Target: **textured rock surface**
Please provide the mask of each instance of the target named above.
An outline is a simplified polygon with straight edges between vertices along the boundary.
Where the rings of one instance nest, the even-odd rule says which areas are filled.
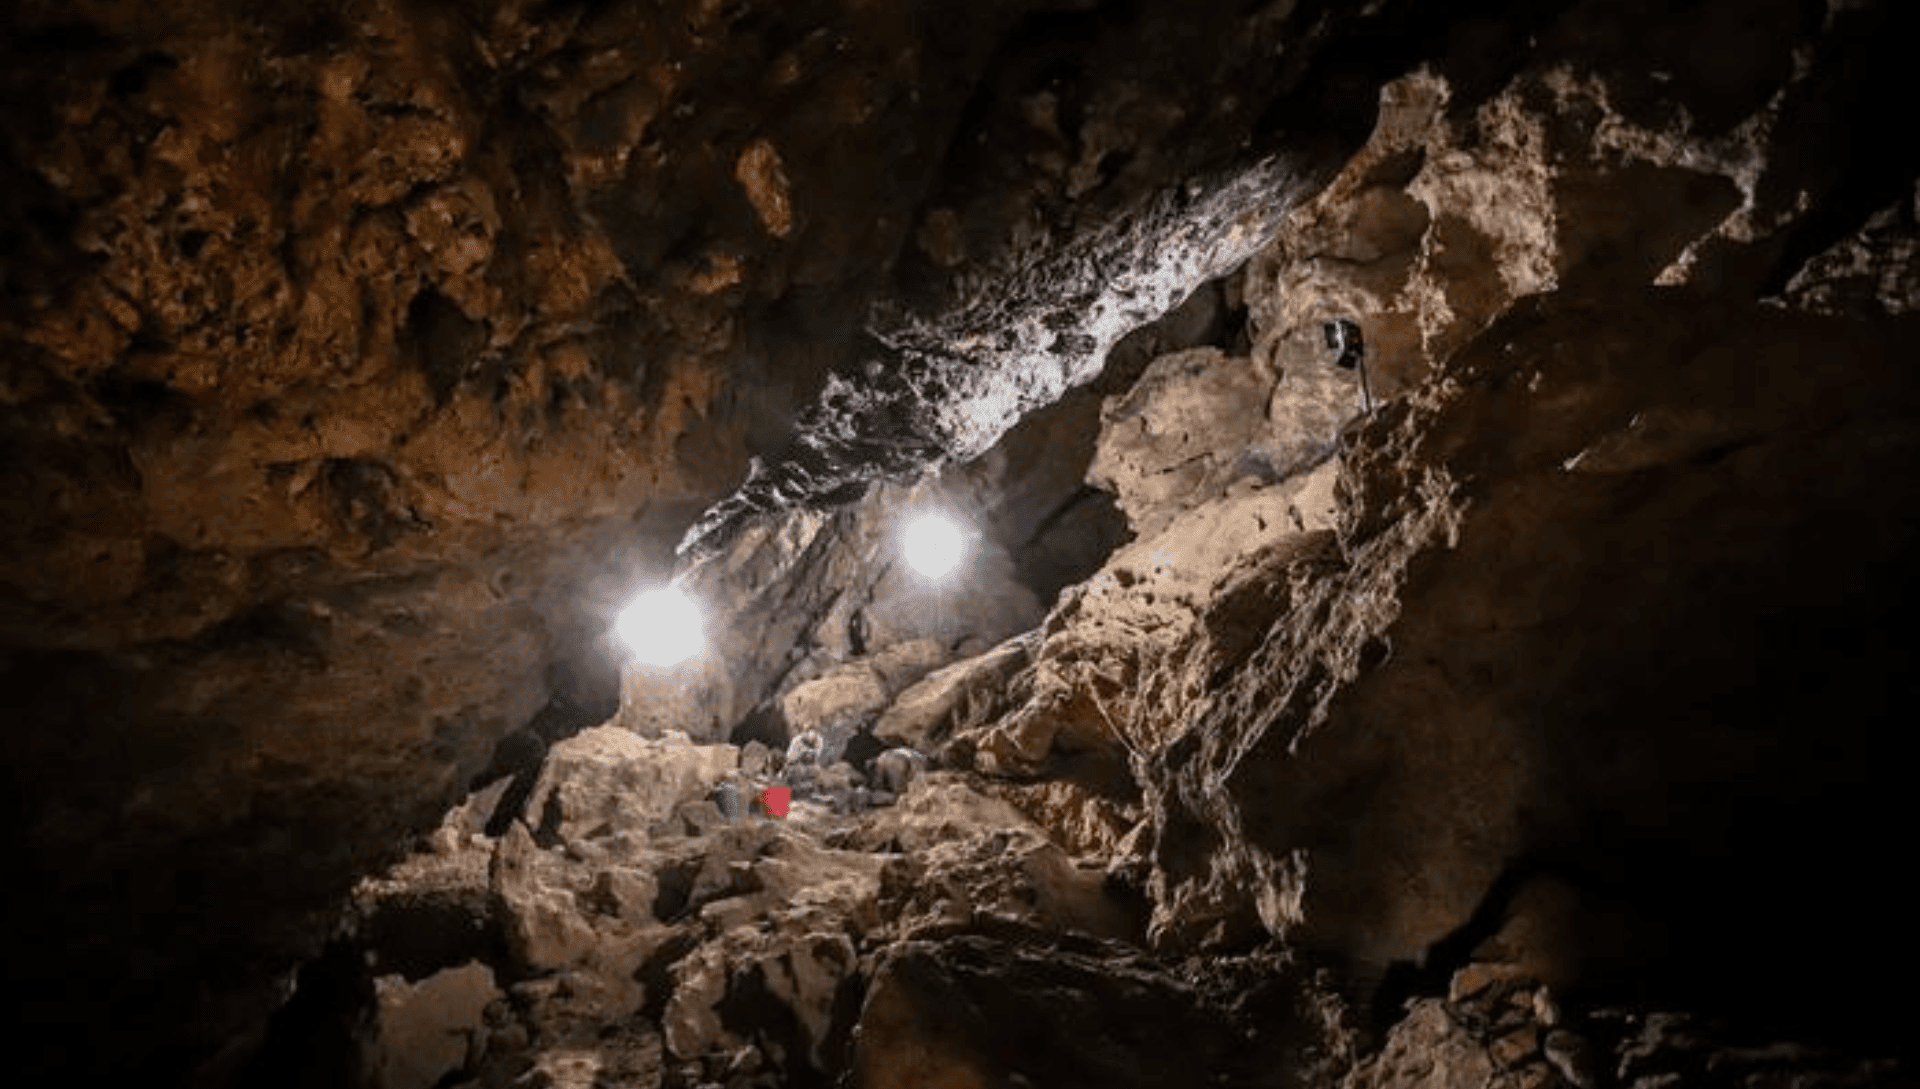
[[[1275,482],[1303,473],[1332,455],[1341,427],[1359,413],[1363,404],[1356,377],[1324,365],[1299,367],[1280,379],[1244,358],[1231,358],[1214,349],[1200,349],[1156,358],[1126,397],[1109,400],[1103,415],[1101,439],[1089,478],[1113,494],[1139,537],[1154,537],[1182,511],[1233,489]]]
[[[1212,1085],[1314,1085],[1342,1065],[1347,1040],[1336,1017],[1337,1004],[1321,1002],[1307,986],[1287,987],[1287,964],[1246,964],[1240,979],[1230,965],[1215,966],[1213,978],[1186,980],[1161,966],[1103,949],[1029,948],[972,935],[938,943],[902,942],[879,964],[861,1016],[859,1041],[854,1060],[854,1084],[872,1089],[913,1086],[1070,1085],[1152,1086],[1189,1083],[1200,1070]],[[1234,985],[1256,980],[1265,993],[1233,993]]]
[[[528,801],[528,811],[541,835],[572,839],[644,829],[667,816],[685,797],[700,796],[729,774],[738,763],[738,751],[731,745],[695,746],[682,734],[649,741],[612,725],[588,729],[553,748]]]
[[[939,1058],[955,1079],[1014,1085],[1201,1069],[1225,1079],[1665,1084],[1897,1080],[1904,1011],[1874,996],[1913,973],[1896,884],[1912,604],[1916,188],[1920,147],[1883,119],[1912,115],[1916,8],[1895,2],[994,3],[956,20],[948,5],[352,1],[286,5],[21,2],[0,46],[0,660],[21,894],[7,898],[23,1014],[10,1081],[313,1084],[470,1078],[481,1085],[825,1084],[855,1069],[883,1080],[887,1049]],[[713,654],[671,673],[621,670],[604,632],[627,595],[674,569],[718,611]],[[937,588],[890,562],[895,519],[933,501],[973,517],[970,565]],[[1071,1038],[1035,1042],[1029,988],[1057,997]],[[391,1039],[427,1034],[402,1071],[367,1032],[386,993]],[[754,812],[768,785],[794,792],[786,823]],[[472,1026],[477,963],[504,993]],[[1353,998],[1360,1037],[1333,1028],[1334,991]],[[1301,1024],[1274,1052],[1236,1031]],[[962,1033],[924,1012],[969,1003]],[[1121,1039],[1148,1020],[1192,1032]],[[875,1041],[853,1045],[873,993]],[[274,1044],[248,1060],[275,1005]]]
[[[1238,5],[995,4],[956,24],[944,6],[428,3],[393,0],[263,6],[212,1],[164,10],[127,2],[7,5],[0,212],[6,539],[0,551],[7,702],[21,720],[7,786],[26,808],[26,856],[48,897],[16,906],[23,931],[72,925],[74,940],[19,967],[43,998],[29,1036],[99,1019],[125,1028],[122,1047],[53,1048],[29,1067],[64,1077],[77,1054],[103,1077],[128,1068],[227,1071],[350,883],[457,797],[500,740],[548,706],[577,729],[612,709],[604,624],[703,506],[737,483],[754,453],[824,449],[841,463],[795,496],[843,500],[845,479],[983,449],[1018,416],[1097,370],[1103,347],[1260,243],[1259,225],[1365,134],[1375,64],[1325,63],[1399,8],[1364,17],[1318,3],[1244,13]],[[829,400],[868,422],[923,417],[893,448],[856,438],[795,448],[789,408],[813,402],[837,368]],[[987,358],[968,410],[937,389]]]
[[[1652,1089],[1656,1086],[1785,1084],[1835,1087],[1904,1084],[1897,1062],[1892,1057],[1853,1059],[1816,1044],[1742,1037],[1738,1029],[1685,1013],[1597,1009],[1572,1021],[1547,990],[1524,977],[1502,976],[1492,986],[1476,981],[1475,965],[1455,976],[1451,996],[1413,1002],[1380,1051],[1354,1068],[1342,1083],[1345,1089],[1411,1089],[1416,1086],[1507,1089],[1620,1085]]]
[[[1110,372],[1022,422],[975,462],[916,486],[879,485],[835,514],[800,511],[743,528],[729,551],[682,574],[681,583],[707,607],[710,648],[704,659],[663,670],[635,662],[625,669],[623,723],[646,734],[674,728],[707,737],[756,737],[781,747],[799,729],[821,729],[841,744],[850,731],[870,730],[896,695],[937,668],[1034,626],[1062,586],[1088,575],[1127,534],[1110,496],[1084,482],[1098,453],[1103,399],[1126,390],[1156,353],[1224,339],[1217,285],[1208,284],[1160,321],[1138,329],[1122,343]],[[961,525],[965,540],[959,569],[938,580],[927,580],[903,561],[901,524],[923,510],[942,513]]]
[[[484,1016],[487,1006],[501,998],[491,971],[482,965],[472,964],[449,968],[415,984],[397,976],[376,979],[377,1026],[371,1059],[376,1071],[371,1080],[386,1089],[430,1089],[448,1075],[466,1068],[479,1056],[485,1031]]]
[[[1906,683],[1872,647],[1814,666],[1806,648],[1886,626],[1884,594],[1905,594],[1901,557],[1918,543],[1910,521],[1877,513],[1905,507],[1909,479],[1900,468],[1915,444],[1906,334],[1878,340],[1821,321],[1674,294],[1528,302],[1450,362],[1444,381],[1376,418],[1345,454],[1340,557],[1281,615],[1186,733],[1147,757],[1159,838],[1161,923],[1178,929],[1254,894],[1269,930],[1308,933],[1375,963],[1412,957],[1462,924],[1507,862],[1599,834],[1623,844],[1659,834],[1671,850],[1731,850],[1719,837],[1799,788],[1874,781],[1872,752]],[[1796,839],[1858,818],[1803,815]],[[1710,788],[1718,814],[1694,808]],[[1818,709],[1847,706],[1845,723]],[[1736,781],[1721,770],[1739,752]],[[1781,691],[1761,679],[1794,677]]]
[[[1017,811],[949,772],[916,777],[895,805],[839,815],[816,800],[798,799],[786,821],[745,815],[731,822],[703,816],[705,783],[662,779],[643,791],[606,770],[606,753],[660,746],[602,727],[555,747],[541,778],[568,782],[558,821],[539,835],[517,820],[498,839],[469,831],[470,815],[456,810],[424,853],[361,885],[332,961],[368,975],[364,988],[344,988],[367,1007],[337,1012],[352,1029],[346,1039],[310,1037],[304,1053],[284,1023],[272,1079],[343,1065],[326,1050],[346,1046],[371,1085],[400,1087],[442,1080],[548,1078],[559,1084],[695,1085],[715,1077],[745,1076],[754,1084],[819,1084],[843,1069],[875,957],[903,940],[990,929],[1080,942],[1082,975],[1112,958],[1133,955],[1095,939],[1137,942],[1143,920],[1136,903],[1097,869],[1081,868]],[[1127,989],[1139,1011],[1170,1010],[1195,1022],[1211,1016],[1201,997],[1162,967],[1137,967],[1150,990]],[[685,763],[731,762],[733,747],[680,744]],[[1302,989],[1297,997],[1322,1018],[1338,1018],[1337,1000]],[[575,819],[623,807],[661,819],[618,822]],[[1099,1042],[1088,1042],[1070,1062],[1112,1065]],[[1012,1025],[1022,1016],[1000,1009],[989,1020]],[[1081,999],[1089,1017],[1101,1016],[1094,996]],[[498,977],[508,992],[487,997]]]

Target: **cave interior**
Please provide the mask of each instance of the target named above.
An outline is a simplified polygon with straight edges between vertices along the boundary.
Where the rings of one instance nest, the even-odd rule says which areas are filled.
[[[1918,7],[1907,0],[903,0],[8,0],[0,46],[0,788],[11,811],[9,1084],[386,1089],[988,1089],[1212,1085],[1402,1089],[1830,1089],[1916,1085],[1905,798],[1920,585],[1920,139]],[[667,589],[702,628],[697,644],[660,650],[671,620]],[[933,571],[915,520],[933,514],[954,532]]]

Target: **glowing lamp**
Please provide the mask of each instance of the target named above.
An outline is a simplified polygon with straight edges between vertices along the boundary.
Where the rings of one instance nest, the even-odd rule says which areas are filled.
[[[677,589],[668,587],[641,593],[618,616],[614,629],[639,661],[658,666],[671,666],[700,652],[703,646],[702,616],[695,604]]]
[[[925,576],[937,578],[950,572],[959,562],[964,548],[960,528],[950,519],[940,514],[926,514],[917,518],[907,526],[902,541],[905,556],[911,566]]]

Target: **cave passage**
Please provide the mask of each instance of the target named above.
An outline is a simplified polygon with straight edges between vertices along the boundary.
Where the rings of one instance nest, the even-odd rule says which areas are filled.
[[[1520,1089],[1913,1086],[1904,798],[1920,530],[1920,145],[1879,119],[1914,115],[1920,6],[1895,0],[1242,1],[910,0],[336,0],[278,3],[17,0],[0,37],[0,790],[14,819],[7,1085],[495,1089],[1303,1086]]]

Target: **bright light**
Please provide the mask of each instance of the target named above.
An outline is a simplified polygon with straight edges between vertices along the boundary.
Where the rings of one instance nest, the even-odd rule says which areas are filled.
[[[937,578],[951,571],[959,562],[962,552],[962,537],[959,527],[951,520],[941,515],[927,514],[915,519],[906,529],[903,539],[904,552],[908,561],[916,570],[929,577]]]
[[[671,666],[700,652],[703,646],[702,618],[695,604],[677,589],[667,587],[646,592],[638,596],[620,614],[615,625],[617,633],[640,661],[657,666]]]

